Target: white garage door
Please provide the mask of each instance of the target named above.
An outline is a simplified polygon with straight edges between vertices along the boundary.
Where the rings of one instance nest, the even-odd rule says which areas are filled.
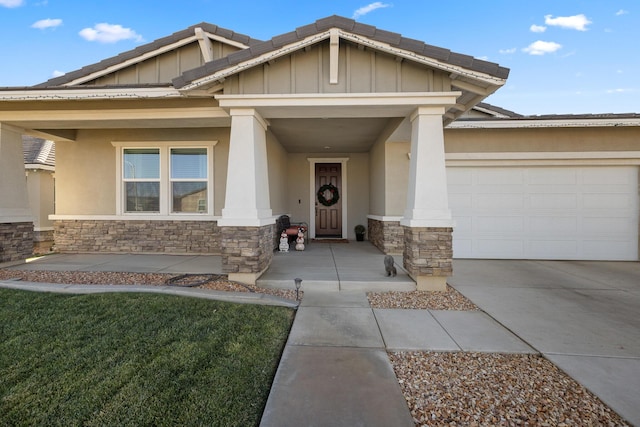
[[[456,224],[453,236],[454,258],[605,260],[638,260],[638,169],[634,167],[449,167],[447,171],[449,191],[449,201]]]

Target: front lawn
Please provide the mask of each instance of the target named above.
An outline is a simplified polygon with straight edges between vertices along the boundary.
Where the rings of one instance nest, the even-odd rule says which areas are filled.
[[[149,294],[99,294],[74,296],[0,289],[0,419],[3,425],[137,425],[192,425],[251,426],[259,423],[279,360],[295,313],[289,308],[233,304],[199,299]]]

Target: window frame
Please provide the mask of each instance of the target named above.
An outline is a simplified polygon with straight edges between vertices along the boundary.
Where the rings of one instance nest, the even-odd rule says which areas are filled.
[[[215,162],[214,153],[218,141],[113,141],[112,144],[116,149],[116,215],[126,217],[133,217],[142,219],[146,217],[158,219],[158,217],[185,218],[191,218],[214,217],[214,195],[215,181],[214,166]],[[181,179],[171,180],[170,161],[171,149],[183,149],[186,148],[205,148],[207,157],[207,179],[189,179],[190,182],[198,181],[207,182],[207,195],[206,212],[172,212],[172,182],[179,182]],[[126,192],[125,187],[127,182],[150,182],[154,179],[125,179],[123,171],[124,155],[125,151],[131,149],[158,149],[160,160],[160,175],[159,179],[160,189],[159,212],[126,212]]]

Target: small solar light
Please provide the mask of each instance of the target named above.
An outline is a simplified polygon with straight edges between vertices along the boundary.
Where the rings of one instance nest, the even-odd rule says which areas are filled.
[[[302,279],[300,278],[295,278],[294,280],[295,284],[296,294],[296,301],[299,301],[299,291],[301,287]]]

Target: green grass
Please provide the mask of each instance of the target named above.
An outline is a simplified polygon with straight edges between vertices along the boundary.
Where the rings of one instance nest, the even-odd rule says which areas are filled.
[[[166,425],[251,426],[259,423],[270,388],[294,315],[290,308],[232,304],[215,301],[150,294],[100,294],[71,296],[0,289],[0,425],[95,426],[111,425],[160,426]]]

